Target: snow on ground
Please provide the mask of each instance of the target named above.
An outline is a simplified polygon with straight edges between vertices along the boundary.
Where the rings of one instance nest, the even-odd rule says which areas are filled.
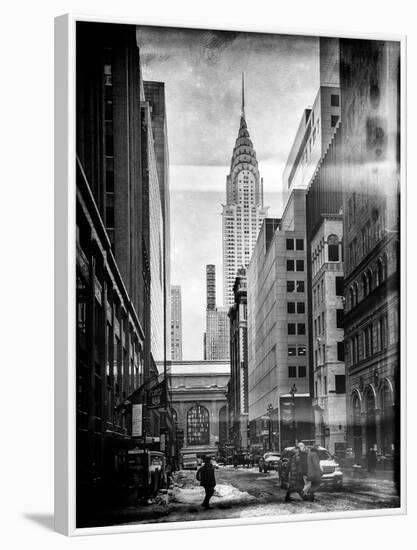
[[[219,503],[246,502],[255,499],[255,497],[246,492],[241,491],[231,485],[226,484],[224,485],[217,485],[213,496],[210,502],[213,504]],[[205,493],[203,487],[194,486],[182,487],[177,487],[173,486],[171,498],[173,502],[188,504],[199,504],[203,501]]]

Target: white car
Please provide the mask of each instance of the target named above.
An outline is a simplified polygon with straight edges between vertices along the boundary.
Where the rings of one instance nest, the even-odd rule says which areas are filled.
[[[321,446],[317,446],[320,462],[320,466],[322,473],[321,483],[326,486],[331,486],[338,489],[342,488],[343,484],[343,473],[339,465],[329,452],[328,450]],[[281,463],[287,461],[295,447],[288,447],[283,450],[281,457]],[[307,448],[312,449],[309,445]]]

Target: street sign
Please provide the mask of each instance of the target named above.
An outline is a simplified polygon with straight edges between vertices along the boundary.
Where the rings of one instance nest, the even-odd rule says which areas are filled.
[[[154,387],[148,390],[147,395],[147,404],[148,408],[162,408],[166,407],[165,398],[165,380],[164,380],[158,384]]]
[[[143,421],[143,404],[133,404],[132,407],[132,437],[142,437]]]

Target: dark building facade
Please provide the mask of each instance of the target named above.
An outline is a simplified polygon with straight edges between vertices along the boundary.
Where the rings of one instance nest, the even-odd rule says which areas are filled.
[[[343,130],[343,186],[345,293],[345,316],[344,320],[346,359],[348,427],[348,445],[352,448],[356,462],[362,462],[371,447],[383,461],[397,459],[399,455],[399,403],[400,385],[399,326],[399,286],[400,278],[399,237],[400,125],[400,43],[356,40],[340,40],[341,111]]]
[[[170,321],[171,317],[170,310],[170,291],[171,280],[170,257],[171,252],[170,217],[169,160],[165,90],[165,82],[143,81],[143,87],[146,101],[149,105],[153,139],[153,146],[156,163],[157,177],[159,185],[162,214],[163,234],[162,246],[163,248],[163,268],[164,272],[163,285],[164,310],[165,314],[164,321],[164,345],[165,361],[170,355],[171,346],[170,341]]]
[[[96,509],[107,502],[116,503],[122,486],[128,485],[129,468],[128,451],[135,443],[132,438],[132,406],[139,403],[143,405],[142,430],[159,437],[159,410],[147,411],[146,389],[158,381],[158,373],[151,355],[150,328],[150,287],[151,283],[148,197],[143,182],[144,141],[142,137],[140,60],[135,26],[78,22],[76,30],[77,47],[76,60],[76,297],[76,431],[77,526],[87,525]]]
[[[249,446],[248,431],[249,426],[248,391],[248,360],[247,337],[247,295],[246,270],[242,267],[238,272],[233,290],[235,298],[234,303],[229,309],[230,327],[230,380],[228,389],[230,441],[236,452],[246,452]]]

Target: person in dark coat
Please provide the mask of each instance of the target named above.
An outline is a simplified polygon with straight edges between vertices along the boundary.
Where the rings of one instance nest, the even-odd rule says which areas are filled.
[[[211,462],[211,458],[207,455],[204,460],[204,463],[197,472],[197,480],[200,481],[200,485],[205,489],[205,497],[202,506],[206,509],[210,509],[209,503],[210,499],[213,495],[216,484],[214,468]]]
[[[307,452],[307,483],[304,488],[304,499],[311,501],[317,500],[315,498],[315,493],[320,486],[322,474],[320,465],[319,450],[316,446],[313,446],[309,452]]]
[[[302,497],[302,491],[304,484],[300,468],[300,454],[299,449],[296,448],[291,451],[291,455],[280,466],[279,476],[280,474],[281,488],[286,490],[285,502],[291,502],[291,493],[296,492]]]

